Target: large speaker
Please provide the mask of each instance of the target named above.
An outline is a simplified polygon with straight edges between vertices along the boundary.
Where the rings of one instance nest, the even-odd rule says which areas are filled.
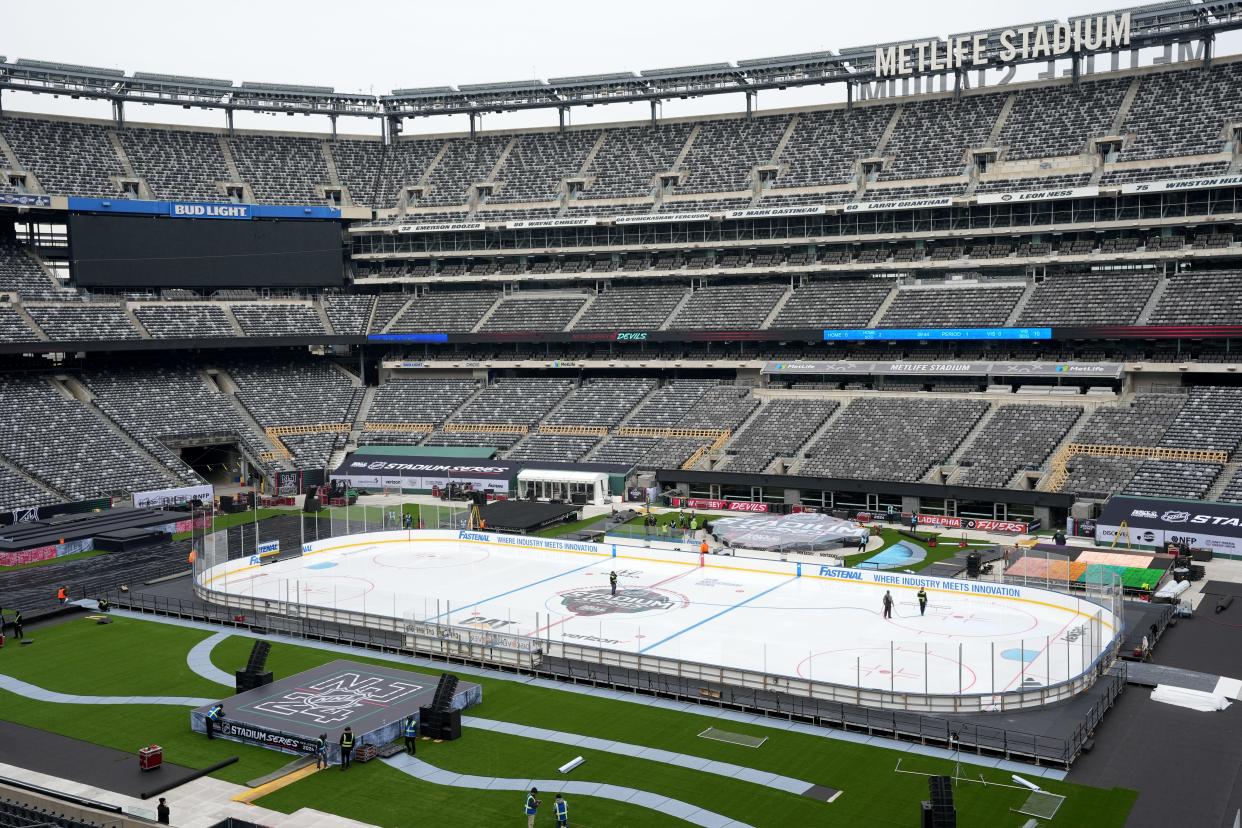
[[[434,695],[431,707],[438,711],[447,711],[451,709],[453,700],[459,681],[458,677],[452,674],[442,673]]]
[[[269,671],[267,672],[253,672],[245,670],[239,670],[235,672],[235,687],[236,693],[241,693],[273,683],[273,673]]]
[[[424,706],[419,709],[419,721],[420,735],[430,738],[449,741],[461,738],[461,710],[437,710],[429,706]]]
[[[234,500],[233,496],[227,495],[220,495],[219,498],[221,512],[230,513],[234,511]]]
[[[967,576],[973,578],[978,578],[981,570],[981,555],[977,552],[972,552],[967,555]]]
[[[931,824],[933,828],[956,828],[956,813],[953,798],[952,778],[945,776],[933,776],[928,779],[931,809]]]
[[[259,640],[254,643],[251,651],[246,668],[246,672],[258,673],[263,672],[271,647],[270,643],[264,640]]]

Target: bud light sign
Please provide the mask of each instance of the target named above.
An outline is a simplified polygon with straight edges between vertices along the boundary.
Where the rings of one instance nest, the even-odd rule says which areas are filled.
[[[248,220],[252,218],[250,205],[172,202],[169,206],[169,216],[175,218],[220,219]]]

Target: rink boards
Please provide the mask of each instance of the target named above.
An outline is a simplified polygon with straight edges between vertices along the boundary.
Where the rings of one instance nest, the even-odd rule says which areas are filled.
[[[551,651],[557,642],[839,685],[926,694],[1002,694],[1064,683],[1087,672],[1118,632],[1110,611],[1079,597],[1029,587],[815,565],[685,553],[484,532],[432,530],[384,532],[327,539],[305,544],[302,556],[263,565],[254,557],[212,566],[199,576],[203,587],[242,600],[357,613],[400,620],[406,628],[519,649]],[[882,600],[886,590],[893,598],[892,616],[884,619]],[[929,600],[921,615],[915,593],[923,587]],[[607,579],[614,570],[618,576],[615,596]]]

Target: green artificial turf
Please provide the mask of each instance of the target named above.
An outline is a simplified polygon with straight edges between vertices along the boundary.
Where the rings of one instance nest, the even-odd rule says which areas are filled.
[[[668,795],[757,826],[783,825],[909,826],[915,822],[919,802],[927,798],[926,777],[893,772],[899,758],[907,769],[950,774],[953,763],[871,746],[678,711],[490,678],[464,677],[483,686],[484,702],[467,714],[649,746],[778,773],[844,791],[831,806],[767,788],[655,762],[467,728],[461,741],[420,746],[419,758],[449,770],[513,778],[556,778],[556,767],[579,754],[588,758],[572,779],[607,782]],[[0,671],[61,692],[228,697],[229,690],[189,673],[184,661],[189,648],[210,633],[126,618],[101,627],[79,618],[37,630],[36,644],[0,651]],[[291,812],[307,806],[383,826],[424,824],[436,818],[476,825],[520,823],[521,794],[446,788],[421,782],[374,762],[347,773],[323,772],[262,799],[263,806]],[[199,768],[236,754],[242,760],[214,775],[240,783],[283,766],[290,757],[273,751],[219,740],[212,742],[189,731],[188,708],[120,705],[80,706],[37,702],[3,692],[0,705],[8,719],[128,751],[153,742],[164,747],[167,761]],[[1121,828],[1134,802],[1136,794],[1041,780],[1046,789],[1069,797],[1051,827]],[[1025,799],[1025,792],[1003,787],[961,783],[956,793],[959,823],[964,828],[1021,826],[1026,819],[1010,811]],[[603,800],[575,796],[575,826],[673,824],[653,812]],[[281,678],[339,658],[390,665],[395,663],[276,643],[267,664]],[[253,640],[234,635],[213,649],[213,663],[228,672],[244,664]],[[768,739],[758,750],[697,737],[709,725]],[[1008,781],[1008,774],[963,764],[964,772],[999,783]]]
[[[353,818],[386,828],[429,825],[502,826],[525,826],[524,807],[525,794],[520,791],[492,791],[447,787],[421,781],[379,762],[371,762],[343,772],[331,768],[263,797],[256,805],[290,814],[305,807],[331,813],[347,814]],[[570,825],[576,828],[603,828],[607,826],[639,826],[655,828],[685,827],[687,823],[642,807],[601,799],[571,795],[566,797],[569,807]],[[540,791],[542,803],[536,825],[553,826],[552,804],[556,791]],[[420,758],[426,748],[419,747]]]
[[[591,527],[604,521],[608,516],[603,514],[581,520],[564,523],[533,532],[534,536],[549,537],[558,537]]]

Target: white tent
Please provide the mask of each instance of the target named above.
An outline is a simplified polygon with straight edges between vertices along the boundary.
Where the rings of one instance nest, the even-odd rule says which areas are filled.
[[[575,495],[585,495],[587,503],[600,506],[606,505],[608,501],[609,477],[607,473],[548,469],[524,469],[517,474],[519,497],[546,500],[557,499],[572,503]]]

